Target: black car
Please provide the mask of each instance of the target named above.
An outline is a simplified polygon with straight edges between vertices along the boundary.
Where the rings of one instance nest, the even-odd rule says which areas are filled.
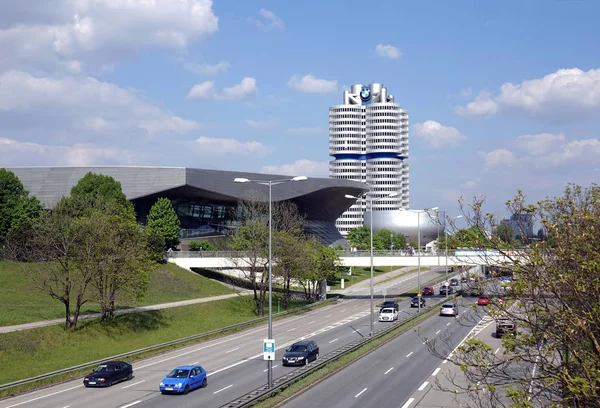
[[[410,307],[419,307],[419,299],[420,301],[421,306],[423,309],[426,305],[426,302],[424,298],[422,297],[413,297],[411,301]]]
[[[381,304],[380,311],[385,308],[393,308],[397,311],[399,311],[399,304],[395,301],[386,301]]]
[[[496,329],[495,333],[497,338],[499,338],[503,336],[503,335],[507,333],[511,334],[515,336],[517,335],[517,331],[516,324],[512,321],[508,319],[499,319],[496,324]]]
[[[319,348],[315,341],[301,341],[293,344],[288,348],[282,358],[282,366],[293,365],[305,365],[312,361],[318,359],[319,353]]]
[[[452,287],[450,286],[445,286],[445,285],[440,287],[439,292],[440,295],[444,294],[452,294],[454,291]]]
[[[450,280],[450,286],[459,286],[459,282],[458,279],[454,278],[453,278],[451,279]]]
[[[121,361],[111,361],[99,365],[90,373],[84,377],[83,381],[84,387],[109,387],[114,384],[121,381],[131,380],[133,377],[133,368],[131,364]]]

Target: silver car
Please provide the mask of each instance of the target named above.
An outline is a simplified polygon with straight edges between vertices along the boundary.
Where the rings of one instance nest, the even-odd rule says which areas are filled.
[[[456,303],[444,303],[441,307],[440,312],[440,316],[457,316],[459,312],[458,311],[458,307]]]

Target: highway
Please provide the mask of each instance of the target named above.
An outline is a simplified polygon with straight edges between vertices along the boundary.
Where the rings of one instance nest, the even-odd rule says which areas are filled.
[[[439,359],[431,354],[420,336],[414,330],[403,334],[313,387],[283,405],[287,408],[352,407],[401,407],[408,402],[409,396],[433,375],[438,374],[435,370],[440,363]],[[435,315],[420,324],[420,335],[429,340],[442,339],[448,355],[477,324],[485,312],[480,308],[476,311],[469,309],[469,305],[476,301],[476,298],[464,298],[464,306],[459,306],[459,317],[451,317]],[[443,351],[438,346],[437,351]]]
[[[162,354],[158,356],[133,363],[135,377],[130,381],[116,384],[109,388],[84,388],[80,379],[0,401],[0,408],[16,407],[31,408],[56,407],[60,408],[151,407],[162,407],[174,404],[179,407],[205,406],[210,407],[220,406],[266,383],[266,363],[262,358],[262,343],[267,333],[267,325],[257,327]],[[370,315],[369,299],[340,300],[334,304],[302,314],[275,321],[273,325],[277,353],[274,371],[275,378],[294,368],[280,366],[282,351],[290,344],[301,339],[314,339],[320,347],[320,354],[322,355],[369,333]],[[158,390],[158,384],[173,367],[186,364],[200,364],[208,371],[208,388],[193,391],[188,395],[161,395]],[[415,288],[418,277],[414,273],[377,285],[376,292],[386,287],[388,297]],[[443,268],[421,273],[421,283],[443,274]],[[400,304],[402,313],[416,313],[416,309],[410,309],[407,300]],[[375,329],[384,323],[375,322]]]

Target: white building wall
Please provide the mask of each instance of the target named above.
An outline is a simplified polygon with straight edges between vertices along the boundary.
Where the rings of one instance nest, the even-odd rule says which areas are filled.
[[[382,84],[374,83],[369,86],[354,84],[349,91],[344,91],[344,104],[331,106],[329,110],[329,154],[334,157],[329,166],[330,178],[348,179],[367,183],[371,188],[368,198],[362,197],[336,221],[336,226],[342,235],[346,235],[349,230],[363,225],[364,214],[369,209],[369,199],[373,199],[374,211],[387,210],[409,209],[409,166],[406,162],[409,152],[408,114],[399,104],[395,103],[393,95],[388,95],[387,90]],[[397,193],[397,196],[389,197],[390,193]]]

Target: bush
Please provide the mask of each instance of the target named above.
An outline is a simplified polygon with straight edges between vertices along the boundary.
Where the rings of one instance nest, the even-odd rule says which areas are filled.
[[[189,243],[189,251],[216,251],[217,249],[216,245],[211,242],[207,241],[198,241],[194,240]]]

